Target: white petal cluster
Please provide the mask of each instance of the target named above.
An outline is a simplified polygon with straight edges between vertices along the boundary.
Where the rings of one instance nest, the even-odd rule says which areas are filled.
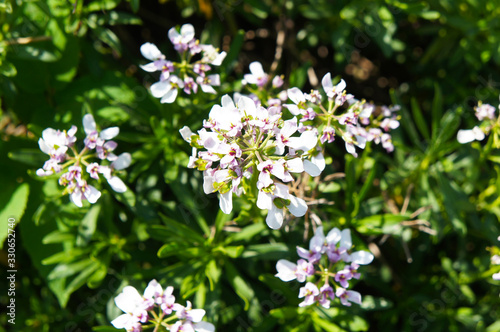
[[[171,285],[164,289],[161,286],[155,279],[149,282],[142,296],[133,286],[126,286],[122,291],[115,299],[116,306],[121,309],[124,313],[113,320],[111,323],[115,328],[124,329],[128,332],[138,332],[142,331],[142,324],[151,324],[154,320],[150,319],[156,315],[152,311],[160,309],[166,323],[156,322],[154,324],[166,326],[168,330],[173,332],[184,331],[209,332],[215,331],[214,325],[210,323],[202,321],[206,311],[202,309],[192,309],[191,302],[187,301],[187,305],[183,306],[175,302],[175,298],[173,294],[174,289]],[[178,320],[174,323],[170,323],[172,317],[167,317],[174,313]]]
[[[151,43],[146,43],[141,46],[140,50],[143,56],[151,62],[141,66],[142,69],[148,72],[160,72],[160,80],[150,86],[151,92],[153,96],[160,99],[161,103],[173,103],[176,99],[181,88],[187,94],[197,93],[199,86],[204,93],[217,94],[213,86],[220,86],[220,78],[218,74],[207,75],[207,72],[211,70],[211,66],[220,66],[226,55],[226,52],[220,52],[211,45],[200,44],[199,40],[195,39],[195,34],[194,27],[190,24],[186,24],[181,27],[179,32],[176,28],[171,28],[167,34],[174,47],[179,54],[181,61],[177,62],[167,60],[164,54],[159,50],[157,46]],[[192,57],[201,53],[201,59],[195,61],[191,61]]]
[[[100,198],[101,192],[93,186],[89,184],[90,178],[97,180],[103,176],[114,191],[122,193],[127,190],[125,183],[116,175],[117,171],[123,170],[131,164],[131,155],[127,152],[118,156],[113,153],[118,144],[111,140],[119,134],[119,127],[108,128],[99,132],[95,121],[91,113],[83,116],[83,126],[86,136],[83,149],[79,152],[75,146],[77,127],[73,126],[66,132],[48,128],[43,131],[38,143],[41,151],[49,155],[50,159],[35,173],[39,176],[49,176],[55,174],[61,174],[59,178],[59,184],[65,187],[64,193],[69,194],[72,202],[78,207],[82,207],[84,199],[93,204]],[[93,158],[103,163],[89,162],[89,158]]]
[[[368,265],[373,261],[374,255],[367,251],[353,251],[352,239],[349,229],[340,230],[334,227],[325,237],[322,226],[317,228],[315,235],[310,239],[309,250],[297,246],[297,253],[301,257],[296,264],[284,259],[279,260],[276,265],[277,277],[286,282],[296,279],[299,283],[309,281],[305,286],[300,289],[299,297],[305,300],[298,305],[302,307],[317,303],[326,308],[330,307],[331,301],[337,296],[343,305],[350,306],[351,302],[361,304],[361,293],[347,289],[351,279],[359,279],[361,275],[357,270],[360,265]],[[319,279],[315,283],[310,282],[314,275],[320,275]],[[335,282],[334,288],[329,283]],[[336,292],[332,291],[335,287]]]
[[[325,167],[324,158],[321,152],[315,149],[319,139],[314,131],[298,132],[297,118],[283,121],[281,109],[273,106],[269,107],[257,106],[253,100],[245,96],[240,96],[236,103],[226,94],[221,101],[221,105],[216,105],[211,109],[208,119],[204,121],[204,127],[195,134],[186,126],[180,130],[182,137],[192,145],[194,149],[188,166],[204,171],[204,193],[220,192],[220,207],[224,213],[230,213],[232,209],[232,194],[240,195],[248,190],[255,190],[257,198],[257,206],[261,209],[269,211],[266,220],[269,227],[277,229],[282,226],[286,210],[298,217],[303,216],[307,210],[306,202],[301,198],[291,194],[287,184],[294,181],[292,174],[306,172],[314,176],[318,176]]]

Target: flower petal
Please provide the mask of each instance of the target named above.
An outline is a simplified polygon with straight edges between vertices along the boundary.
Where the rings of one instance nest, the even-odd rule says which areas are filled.
[[[269,210],[268,209],[268,214],[266,220],[267,225],[272,229],[280,229],[283,223],[283,209],[281,209],[277,208],[273,203],[273,207]]]
[[[326,240],[328,244],[332,244],[336,245],[341,239],[341,231],[337,228],[332,228],[334,229],[330,230],[326,237]]]
[[[215,330],[215,328],[213,324],[206,322],[202,321],[195,324],[194,323],[194,327],[195,331],[200,332],[214,332]]]
[[[139,303],[142,302],[142,297],[139,293],[134,287],[130,286],[126,286],[123,290],[115,299],[115,305],[119,308],[124,312],[129,313],[133,313]]]
[[[94,119],[92,115],[90,114],[86,114],[83,118],[83,124],[84,130],[87,135],[95,131],[96,131],[96,124]]]
[[[119,134],[119,127],[112,127],[102,130],[99,136],[103,139],[105,140],[109,140],[115,137]]]
[[[350,229],[343,229],[341,232],[341,237],[340,246],[348,250],[351,249],[352,245],[352,241],[350,231]]]
[[[171,81],[160,81],[151,85],[150,89],[153,96],[157,98],[160,98],[167,94],[168,92],[172,90],[172,86],[170,82]]]
[[[373,254],[367,251],[356,251],[350,255],[351,261],[352,262],[361,265],[365,265],[369,264],[373,261],[374,257]]]
[[[161,98],[160,102],[163,103],[173,103],[175,100],[178,94],[178,90],[176,89],[171,89]]]
[[[101,192],[94,187],[90,185],[88,185],[85,192],[85,196],[90,203],[93,204],[97,202],[101,195]]]
[[[222,211],[226,214],[227,214],[231,213],[233,205],[232,204],[232,192],[231,190],[226,193],[220,195],[220,207]]]
[[[113,169],[120,170],[127,168],[131,163],[131,157],[130,153],[123,153],[118,156],[118,157],[111,165]]]
[[[107,179],[108,183],[115,192],[122,193],[128,190],[125,184],[119,177],[115,176],[114,176]]]
[[[143,43],[145,44],[141,45],[140,50],[141,54],[147,59],[153,61],[154,61],[162,57],[163,54],[160,51],[157,47],[157,46],[151,43]]]
[[[306,202],[303,199],[290,195],[289,200],[290,198],[290,204],[287,206],[289,210],[294,216],[299,217],[304,216],[308,209]]]
[[[296,279],[296,276],[295,271],[297,267],[297,265],[289,261],[284,259],[280,259],[276,264],[276,268],[278,272],[275,276],[286,282]]]
[[[348,290],[346,293],[348,294],[348,298],[350,302],[356,303],[360,305],[362,304],[361,298],[361,294],[359,292]]]
[[[457,139],[459,143],[464,144],[471,142],[475,140],[475,135],[473,131],[474,130],[459,130],[457,135]]]

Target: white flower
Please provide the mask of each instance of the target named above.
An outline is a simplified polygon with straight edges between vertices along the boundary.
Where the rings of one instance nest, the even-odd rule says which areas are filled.
[[[246,74],[244,75],[244,79],[247,83],[252,84],[256,84],[257,86],[262,87],[266,84],[268,80],[268,76],[264,71],[261,63],[259,62],[252,62],[249,66],[249,67],[251,74]]]
[[[463,144],[471,142],[475,140],[482,141],[485,137],[485,135],[483,131],[477,126],[470,130],[459,130],[457,135],[457,139],[459,143]]]

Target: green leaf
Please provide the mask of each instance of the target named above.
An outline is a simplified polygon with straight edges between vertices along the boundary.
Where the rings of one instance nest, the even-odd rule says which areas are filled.
[[[113,11],[101,16],[98,21],[102,21],[100,20],[106,21],[101,24],[101,25],[105,24],[105,22],[110,25],[138,25],[142,24],[142,22],[140,18],[134,15],[128,13],[122,12]]]
[[[252,288],[244,279],[232,263],[226,260],[226,275],[228,280],[239,297],[243,300],[245,304],[244,309],[245,311],[249,309],[250,300],[255,296],[254,292]]]
[[[43,244],[58,243],[67,242],[71,242],[71,243],[75,241],[75,235],[71,233],[58,230],[55,231],[50,233],[45,236],[42,241]]]
[[[486,332],[493,332],[500,331],[500,320],[497,321],[490,325],[486,328]]]
[[[78,228],[78,236],[76,242],[76,246],[83,246],[88,244],[96,229],[97,222],[101,208],[101,204],[94,204],[90,209],[82,220]]]
[[[360,191],[359,192],[357,199],[358,199],[358,202],[362,202],[365,198],[368,191],[373,185],[373,183],[376,173],[377,168],[377,164],[375,164],[370,170],[368,175]]]
[[[10,159],[24,163],[31,166],[39,167],[43,165],[48,158],[48,156],[44,154],[38,149],[20,149],[16,151],[9,152],[8,155]]]
[[[226,243],[228,243],[240,241],[250,241],[256,236],[267,230],[269,228],[263,223],[257,223],[247,226],[240,231],[234,234],[228,235],[226,239]]]
[[[219,281],[222,271],[214,259],[211,259],[207,265],[206,264],[205,274],[209,280],[210,286],[210,290],[213,291],[215,287],[215,286]]]
[[[218,247],[214,249],[214,252],[220,252],[227,256],[231,258],[235,258],[239,257],[244,250],[244,246],[227,246],[225,247]]]
[[[187,246],[188,245],[177,243],[178,242],[174,242],[170,243],[165,244],[158,250],[157,255],[160,258],[164,258],[172,256],[175,256],[179,254],[179,251],[184,250]]]
[[[345,332],[347,331],[341,328],[337,325],[320,317],[317,315],[312,315],[312,318],[313,322],[325,330],[331,332]]]
[[[92,274],[100,267],[100,263],[95,261],[93,261],[91,265],[75,277],[70,283],[65,290],[65,292],[69,300],[69,296],[75,291],[84,285]],[[65,307],[67,303],[63,303],[63,307]]]
[[[226,223],[230,221],[231,220],[233,215],[232,212],[230,214],[226,214],[220,210],[219,210],[216,217],[215,223],[216,231],[217,233],[221,232]]]
[[[12,63],[4,61],[0,65],[0,74],[3,75],[7,77],[11,77],[16,76],[17,72],[16,68]]]
[[[48,276],[48,279],[51,280],[63,278],[73,275],[87,268],[95,262],[90,259],[83,260],[68,264],[62,263],[56,266]]]
[[[394,303],[384,298],[375,297],[370,295],[364,295],[361,307],[365,310],[375,310],[388,309],[394,306]]]
[[[93,30],[97,37],[100,41],[106,44],[120,56],[122,52],[121,48],[121,44],[119,39],[114,32],[113,33],[110,29],[99,27],[97,27]]]
[[[439,123],[442,117],[443,112],[443,108],[442,93],[440,88],[438,84],[436,83],[435,82],[434,89],[435,91],[432,106],[432,135],[433,139],[436,137],[438,133]]]
[[[269,313],[270,315],[279,319],[288,320],[295,318],[301,314],[304,310],[303,308],[297,307],[281,307],[283,308],[272,309]]]
[[[101,263],[94,273],[88,278],[87,283],[88,287],[92,289],[94,289],[98,287],[102,282],[106,276],[107,274],[108,269],[106,265]]]
[[[41,263],[44,265],[50,265],[58,263],[67,262],[69,262],[75,260],[78,256],[86,254],[89,251],[88,248],[74,248],[69,250],[65,251],[58,252],[42,260]]]
[[[163,231],[166,236],[171,237],[177,235],[189,240],[192,243],[196,242],[203,243],[205,242],[205,238],[196,232],[191,228],[177,221],[162,214],[160,214],[160,218],[161,218],[165,225],[165,226],[156,225],[149,228],[154,231]],[[152,237],[153,236],[150,231],[149,233]],[[174,232],[175,234],[171,233]]]
[[[126,190],[126,191],[122,193],[118,193],[112,190],[111,192],[116,199],[130,208],[130,210],[135,211],[136,199],[135,195],[133,191],[129,189]]]
[[[98,11],[108,11],[113,9],[118,6],[118,4],[122,1],[120,0],[96,0],[91,2],[86,6],[84,10],[86,13]]]
[[[14,227],[20,222],[22,217],[24,214],[27,205],[29,193],[29,185],[26,183],[22,184],[15,190],[10,199],[0,212],[0,249],[2,249],[6,238],[8,237],[14,239],[15,239],[15,231]],[[13,235],[9,237],[9,234],[13,234]]]
[[[251,245],[247,246],[245,250],[242,255],[243,258],[258,258],[264,260],[275,260],[283,257],[283,254],[289,252],[289,247],[282,243],[270,243],[268,244],[259,244]]]
[[[429,140],[430,138],[429,130],[428,129],[428,125],[422,114],[422,112],[420,108],[416,99],[412,97],[411,101],[412,111],[413,118],[420,132],[424,138]]]
[[[403,221],[406,221],[410,219],[410,215],[402,215],[384,214],[379,215],[375,215],[364,218],[353,222],[355,226],[357,231],[363,234],[368,235],[374,235],[387,234],[400,235],[403,227],[399,224]]]

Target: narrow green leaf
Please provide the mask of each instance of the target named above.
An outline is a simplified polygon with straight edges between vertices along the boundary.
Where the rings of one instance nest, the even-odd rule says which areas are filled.
[[[206,264],[205,274],[209,280],[210,286],[210,290],[213,291],[215,287],[215,285],[219,282],[222,271],[214,259],[211,259],[207,265]]]
[[[87,268],[95,262],[90,259],[87,259],[68,264],[62,263],[56,266],[48,276],[48,279],[51,280],[63,278],[73,275]]]
[[[11,151],[8,155],[10,159],[24,163],[31,166],[37,167],[41,167],[44,163],[49,157],[41,152],[39,149],[20,149],[16,151]]]
[[[121,48],[121,44],[119,39],[114,32],[109,29],[100,27],[98,26],[93,30],[100,41],[106,44],[120,56],[122,52]]]
[[[245,250],[242,255],[243,258],[257,258],[264,260],[276,260],[283,257],[283,253],[289,252],[289,248],[283,243],[269,243],[267,244],[259,244],[251,245],[247,246]]]
[[[413,118],[417,127],[424,138],[428,140],[430,139],[430,133],[429,135],[428,125],[425,119],[424,118],[421,110],[416,99],[412,97],[411,101],[412,111]]]
[[[318,325],[326,331],[333,332],[345,332],[347,331],[343,329],[339,327],[339,326],[316,315],[312,315],[312,319],[314,323]]]
[[[157,255],[160,258],[164,258],[178,255],[180,250],[182,250],[186,247],[178,243],[174,242],[170,243],[165,244],[158,250]]]
[[[160,226],[158,225],[152,226],[151,230],[160,230],[165,227],[169,228],[171,231],[166,230],[169,237],[173,236],[172,231],[178,235],[186,239],[190,240],[191,243],[194,242],[204,243],[206,239],[191,228],[186,225],[179,222],[160,213],[160,217],[166,226]]]
[[[438,84],[436,83],[435,82],[434,89],[435,91],[432,106],[432,138],[434,139],[436,138],[438,133],[439,123],[442,117],[443,112],[443,108],[442,93],[440,88]]]
[[[236,258],[240,256],[244,249],[244,246],[227,246],[225,247],[218,247],[213,250],[216,252],[221,252],[225,255],[232,258]]]
[[[107,274],[108,268],[105,264],[101,263],[94,273],[88,278],[87,283],[88,287],[92,289],[96,289],[102,282],[106,276]]]
[[[42,241],[43,244],[59,243],[66,242],[71,242],[71,243],[75,241],[75,235],[71,233],[58,230],[55,231],[50,233],[45,236]]]
[[[263,223],[255,223],[257,224],[252,224],[243,228],[242,230],[236,233],[227,236],[226,241],[226,243],[228,243],[240,241],[250,241],[256,236],[267,230],[269,228]]]
[[[78,236],[76,242],[77,246],[82,246],[87,244],[90,240],[96,230],[97,222],[101,208],[101,204],[94,204],[90,209],[82,220],[78,228]]]
[[[233,288],[233,289],[237,294],[245,303],[244,309],[245,311],[249,309],[250,301],[254,296],[254,292],[252,288],[244,279],[233,264],[229,261],[226,261],[226,276]]]
[[[10,200],[3,208],[0,212],[0,249],[2,249],[6,238],[15,239],[15,227],[20,221],[25,211],[27,205],[29,193],[29,186],[27,183],[23,183],[16,189],[12,195]]]
[[[405,131],[409,136],[410,140],[418,147],[423,151],[423,146],[421,140],[415,127],[413,122],[411,121],[411,117],[408,111],[405,107],[402,107],[400,113],[401,111],[401,122],[402,126],[405,130]],[[394,89],[390,91],[392,103],[396,105],[403,105],[403,104],[397,95]]]
[[[410,219],[409,215],[380,214],[382,215],[374,215],[355,221],[354,224],[357,231],[363,234],[368,235],[390,234],[397,235],[401,234],[402,226],[399,224],[402,222]]]
[[[216,217],[215,223],[216,231],[217,233],[221,232],[221,231],[225,225],[225,224],[231,220],[233,215],[232,213],[228,214],[226,214],[220,210],[219,210]]]

